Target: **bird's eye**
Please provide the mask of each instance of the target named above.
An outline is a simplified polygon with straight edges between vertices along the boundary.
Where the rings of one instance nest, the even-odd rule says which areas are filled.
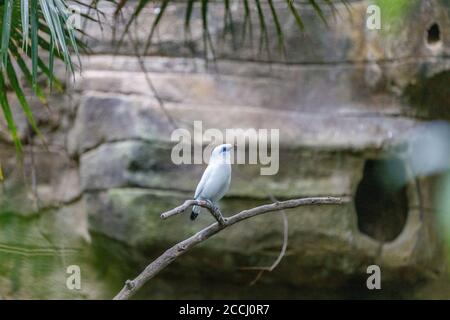
[[[223,153],[226,152],[226,147],[223,147],[222,150]]]

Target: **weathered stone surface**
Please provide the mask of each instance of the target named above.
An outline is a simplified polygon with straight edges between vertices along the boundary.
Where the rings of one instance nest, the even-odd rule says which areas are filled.
[[[33,106],[32,110],[33,116],[47,144],[64,147],[64,135],[56,131],[57,128],[65,129],[63,119],[67,112],[67,108],[69,97],[59,94],[50,95],[45,104],[41,101],[28,89],[25,94],[29,103]],[[16,124],[19,138],[26,143],[32,138],[36,146],[42,146],[42,138],[37,136],[28,121],[19,102],[14,94],[9,93],[8,98],[10,103],[12,114]],[[12,139],[7,127],[4,117],[0,117],[0,141],[11,143]]]
[[[69,203],[75,200],[81,196],[80,180],[78,168],[74,168],[65,170],[61,177],[56,186],[56,197],[60,203]]]
[[[338,117],[331,114],[313,113],[306,112],[276,111],[274,106],[261,108],[238,105],[221,105],[215,106],[205,105],[205,101],[183,101],[188,100],[185,96],[182,103],[165,103],[164,110],[158,105],[153,105],[151,98],[132,95],[128,96],[120,95],[110,99],[106,94],[95,93],[87,96],[80,108],[74,128],[69,136],[68,143],[70,152],[80,154],[104,142],[109,142],[140,139],[146,141],[158,140],[163,141],[170,141],[171,132],[179,126],[191,130],[195,121],[202,121],[203,130],[210,128],[217,128],[225,133],[225,129],[276,129],[280,131],[280,144],[290,147],[313,147],[318,145],[333,149],[351,149],[355,150],[370,149],[379,149],[400,133],[412,128],[416,125],[416,121],[406,118],[383,118],[383,122],[376,117],[353,114],[349,111]],[[126,125],[133,122],[133,126]],[[180,92],[180,96],[185,95]]]
[[[244,222],[207,241],[173,264],[140,292],[139,298],[250,298],[375,297],[376,293],[366,291],[367,265],[376,264],[382,267],[383,297],[417,296],[416,287],[403,293],[405,286],[432,279],[442,273],[442,236],[436,226],[435,197],[436,180],[419,178],[422,198],[408,175],[404,197],[389,198],[380,207],[403,201],[400,207],[407,207],[405,225],[379,213],[370,219],[356,207],[356,202],[368,161],[399,156],[386,153],[397,139],[406,135],[425,118],[448,118],[448,79],[450,44],[448,1],[426,0],[411,9],[400,23],[401,28],[383,24],[383,31],[370,31],[365,26],[366,7],[372,1],[353,1],[350,12],[339,4],[335,20],[331,9],[324,9],[330,25],[326,28],[310,7],[298,4],[307,29],[304,34],[299,32],[283,1],[275,1],[285,32],[286,56],[280,54],[270,11],[264,2],[270,39],[271,64],[265,48],[258,54],[259,35],[255,32],[253,41],[234,45],[228,34],[223,38],[223,6],[220,0],[211,2],[209,16],[211,34],[220,60],[207,65],[202,59],[202,28],[198,3],[193,14],[191,52],[185,45],[183,31],[185,3],[178,2],[169,6],[148,54],[138,62],[129,36],[115,54],[117,43],[110,42],[112,34],[107,22],[102,32],[90,22],[86,25],[92,32],[89,43],[95,55],[83,58],[84,72],[78,77],[70,96],[50,99],[50,109],[36,108],[36,117],[49,143],[49,151],[33,147],[35,170],[33,175],[28,143],[29,127],[18,104],[12,103],[20,134],[27,146],[24,172],[19,169],[4,122],[0,122],[0,160],[6,180],[0,187],[0,298],[111,298],[120,288],[124,280],[133,277],[164,250],[212,222],[212,217],[205,213],[195,222],[190,221],[187,214],[161,222],[159,214],[191,197],[204,167],[200,165],[175,165],[170,158],[172,147],[170,136],[175,128],[186,128],[191,132],[194,120],[202,120],[204,129],[259,128],[280,129],[280,170],[276,176],[260,176],[259,165],[234,165],[230,192],[221,203],[222,212],[230,214],[268,202],[269,193],[280,199],[322,195],[351,196],[351,202],[342,206],[312,207],[289,210],[289,243],[286,255],[274,272],[265,274],[258,285],[247,287],[256,274],[238,268],[271,265],[278,255],[282,239],[282,220],[276,212]],[[145,42],[154,13],[150,6],[132,30],[140,50]],[[72,263],[82,267],[83,279],[81,292],[68,291],[65,285],[66,267]],[[238,39],[244,17],[232,8]],[[363,191],[363,200],[384,192],[368,188]],[[435,23],[441,32],[431,43],[429,29]],[[392,239],[385,240],[382,230],[398,230]],[[255,31],[259,28],[254,7],[252,21]],[[63,68],[57,67],[57,73],[63,75]],[[371,236],[367,230],[377,230]]]
[[[145,57],[142,62],[166,110],[178,126],[190,128],[194,120],[202,120],[205,128],[279,128],[281,141],[280,171],[276,177],[260,177],[256,168],[235,166],[232,187],[221,205],[223,212],[234,212],[266,202],[268,192],[280,198],[324,194],[354,196],[363,177],[365,160],[379,158],[395,139],[417,125],[417,108],[398,99],[413,82],[433,77],[449,67],[444,53],[448,50],[448,36],[443,36],[441,43],[431,48],[425,40],[430,21],[437,21],[442,29],[448,29],[448,16],[425,7],[415,8],[412,12],[425,12],[426,21],[409,17],[400,32],[391,35],[365,30],[365,11],[368,1],[354,1],[351,14],[339,7],[343,19],[336,19],[327,30],[310,11],[304,12],[306,22],[312,27],[304,38],[294,29],[285,8],[279,11],[287,31],[285,35],[287,56],[283,58],[275,52],[276,42],[270,44],[274,64],[268,65],[254,60],[264,61],[268,56],[257,56],[248,43],[233,49],[230,41],[220,44],[219,57],[232,59],[219,61],[215,69],[211,64],[207,67],[197,59],[181,58],[183,37],[179,30],[185,8],[178,4],[169,8],[167,21],[160,25],[160,46],[152,48],[151,54],[163,54],[165,58]],[[74,150],[79,155],[81,180],[91,232],[112,238],[135,250],[123,257],[133,257],[141,267],[147,260],[136,256],[146,251],[153,257],[172,244],[188,236],[212,221],[210,215],[202,215],[194,225],[184,215],[162,223],[158,214],[190,197],[201,174],[202,166],[175,166],[170,160],[171,145],[167,143],[170,132],[157,132],[155,141],[149,140],[146,131],[124,130],[116,141],[108,129],[117,123],[119,113],[112,112],[99,122],[86,117],[75,131],[85,132],[96,123],[101,130],[88,137],[82,134],[74,138],[79,144]],[[375,263],[381,266],[388,287],[393,288],[431,278],[440,272],[442,264],[439,238],[433,226],[434,212],[425,210],[423,221],[417,218],[417,195],[412,184],[408,183],[406,200],[407,218],[394,241],[382,241],[363,233],[359,228],[363,216],[352,203],[341,207],[303,208],[289,211],[289,247],[276,275],[272,275],[263,283],[304,287],[341,287],[354,283],[365,283],[367,266]],[[278,215],[268,215],[236,226],[194,250],[174,266],[189,272],[190,279],[215,278],[216,271],[240,288],[249,278],[235,271],[240,266],[269,265],[277,255],[281,238],[281,222]],[[138,62],[126,56],[106,57],[111,47],[104,39],[91,43],[103,56],[91,57],[87,63],[89,69],[75,86],[80,95],[90,90],[89,97],[120,93],[121,103],[131,107],[125,116],[135,119],[132,111],[153,103],[153,94]],[[223,10],[215,3],[211,10],[211,31],[214,39],[220,37]],[[172,279],[188,281],[175,270],[169,268],[167,277],[154,285],[160,289],[174,286]],[[158,108],[148,108],[137,123],[154,122]],[[201,33],[193,27],[194,57],[200,53]],[[424,203],[433,203],[429,185],[424,186]],[[140,46],[146,36],[140,27],[137,37]],[[130,51],[130,41],[126,38],[122,52]],[[86,101],[82,108],[87,110],[97,104]],[[193,19],[193,26],[200,22],[196,12]],[[242,18],[237,13],[234,18],[242,23]]]
[[[237,62],[224,66],[224,73],[215,73],[157,72],[148,74],[159,97],[167,103],[178,103],[193,104],[201,106],[217,106],[256,107],[273,110],[285,110],[318,113],[365,114],[363,113],[400,114],[404,112],[403,107],[397,102],[387,95],[376,95],[370,88],[364,87],[363,68],[350,66],[337,66],[333,67],[315,66],[296,67],[276,66],[268,67],[262,64],[250,63],[246,68]],[[102,92],[115,92],[125,94],[137,94],[151,97],[153,93],[148,84],[145,74],[141,72],[118,71],[102,70],[100,65],[99,69],[85,72],[76,84],[77,90],[94,90]],[[318,98],[315,94],[315,90],[319,90],[323,93]],[[128,59],[131,63],[135,63],[134,59]],[[179,62],[175,59],[173,65]]]
[[[165,221],[159,218],[160,213],[177,205],[185,199],[185,195],[171,192],[159,192],[134,189],[111,189],[105,192],[87,193],[86,198],[91,231],[99,232],[141,250],[150,250],[155,247],[166,247],[187,237],[213,221],[212,216],[203,212],[197,222],[191,222],[187,214]],[[343,263],[350,257],[343,257],[340,262],[338,256],[344,252],[351,252],[358,235],[352,235],[352,214],[348,206],[336,207],[331,206],[324,208],[313,207],[289,210],[290,236],[289,241],[290,245],[289,256],[299,262],[294,270],[286,266],[282,269],[290,273],[283,276],[285,280],[290,279],[294,283],[306,283],[325,279],[312,279],[307,275],[303,275],[311,266],[307,265],[312,262],[305,257],[312,255],[319,261],[324,261],[318,256],[334,256],[338,261],[336,268],[341,273],[352,274],[359,266],[362,260],[368,260],[376,252],[367,248],[357,250],[354,254],[354,259],[347,260],[349,264]],[[217,236],[201,246],[202,253],[193,251],[194,256],[201,253],[203,261],[207,255],[220,256],[224,264],[218,264],[210,271],[211,275],[217,272],[231,272],[237,266],[231,261],[241,260],[243,264],[251,265],[259,254],[266,251],[271,252],[273,247],[282,240],[282,219],[274,213],[237,225],[226,232]],[[231,198],[223,201],[221,207],[224,213],[236,212],[265,202],[262,201],[240,200]],[[205,265],[200,273],[204,275],[209,268]],[[199,276],[198,272],[187,271],[192,276]],[[276,249],[269,255],[276,258]],[[264,257],[259,257],[264,261]]]
[[[125,141],[121,142],[104,144],[98,148],[82,155],[80,168],[83,190],[87,191],[121,187],[137,187],[168,190],[177,190],[192,193],[201,176],[204,166],[200,165],[175,165],[171,159],[171,146],[137,141]],[[355,189],[359,172],[355,176],[349,175],[349,171],[362,166],[363,158],[345,155],[341,153],[329,154],[312,150],[300,152],[282,152],[280,159],[280,171],[274,176],[260,176],[260,165],[238,165],[234,166],[233,180],[229,194],[233,196],[267,198],[269,193],[284,198],[305,196],[321,194],[338,195],[350,194]]]
[[[307,27],[305,32],[300,32],[284,1],[278,2],[276,6],[284,35],[286,52],[284,56],[279,49],[278,41],[274,40],[269,43],[270,57],[264,47],[258,51],[261,33],[254,34],[253,41],[241,41],[242,27],[244,23],[243,9],[234,5],[232,11],[237,35],[233,42],[231,35],[223,36],[224,7],[222,3],[211,3],[209,7],[209,27],[218,57],[251,61],[259,60],[302,65],[330,67],[332,64],[345,66],[355,64],[362,68],[352,83],[355,87],[369,88],[396,93],[403,91],[408,84],[418,81],[425,76],[429,77],[448,68],[448,52],[450,52],[450,37],[444,32],[440,32],[440,37],[432,44],[427,40],[430,27],[435,24],[442,30],[448,30],[450,23],[445,0],[417,1],[394,20],[388,20],[389,12],[382,12],[382,30],[370,30],[366,28],[367,8],[373,1],[353,1],[350,10],[341,4],[336,5],[336,12],[324,5],[322,7],[329,26],[325,26],[311,7],[300,4],[301,15]],[[169,5],[165,13],[166,17],[160,21],[158,36],[158,45],[150,48],[150,54],[169,56],[202,56],[203,44],[199,3],[195,7],[192,18],[191,52],[186,47],[183,32],[184,4]],[[135,41],[142,50],[148,36],[147,27],[155,17],[154,8],[148,8],[144,18],[130,28],[134,38],[124,37],[120,50],[127,52],[134,51]],[[112,36],[113,32],[107,29],[96,34],[91,44],[99,52],[111,52]],[[273,18],[266,20],[269,39],[277,39]],[[256,8],[252,7],[254,31],[259,29]],[[271,13],[267,4],[263,2],[263,9],[269,17]],[[119,36],[125,25],[121,25],[116,30]],[[129,16],[133,11],[125,10],[124,15]],[[360,81],[365,79],[364,84]]]
[[[187,183],[191,186],[192,182],[181,177],[183,169],[177,166],[170,161],[170,155],[171,149],[166,145],[151,144],[138,141],[125,141],[116,143],[104,144],[97,148],[82,155],[80,168],[81,182],[83,190],[107,189],[107,188],[124,186],[157,187],[164,189],[174,188],[177,189],[188,189]]]
[[[285,58],[280,51],[273,19],[266,19],[270,49],[272,61],[287,61],[291,63],[365,61],[368,56],[359,51],[373,45],[379,54],[375,57],[382,59],[393,59],[414,56],[419,48],[422,52],[430,52],[423,38],[431,23],[439,23],[442,30],[448,28],[449,21],[445,9],[445,0],[419,1],[398,20],[393,22],[383,18],[383,30],[393,31],[393,35],[366,29],[366,11],[372,0],[351,1],[351,9],[346,8],[342,3],[336,2],[335,11],[326,5],[320,4],[328,23],[328,28],[322,21],[311,6],[299,3],[296,5],[306,26],[305,32],[301,32],[295,24],[295,20],[284,1],[275,1],[275,5],[284,34],[286,50]],[[169,5],[165,12],[165,18],[159,23],[158,44],[150,48],[150,52],[166,55],[199,55],[203,49],[202,36],[200,3],[195,4],[191,19],[191,46],[193,52],[186,48],[183,28],[185,9],[185,4],[178,3]],[[232,6],[231,10],[235,26],[236,38],[234,47],[231,35],[224,36],[224,5],[220,2],[209,4],[209,27],[214,43],[217,47],[216,53],[221,58],[228,57],[234,59],[267,59],[266,50],[258,50],[260,32],[255,32],[252,42],[248,36],[244,42],[240,41],[244,22],[243,4]],[[118,49],[127,52],[133,52],[134,41],[141,46],[146,45],[148,34],[148,25],[156,18],[155,7],[145,8],[141,19],[137,19],[137,24],[131,26],[133,37],[123,37],[123,46]],[[107,27],[113,24],[113,7],[104,3],[103,10],[110,13],[105,15],[107,22],[104,29],[92,28],[93,38],[90,45],[98,52],[110,52],[118,48],[112,48],[113,31]],[[251,6],[253,30],[259,30],[256,6]],[[116,35],[121,35],[126,24],[119,22],[119,26],[116,25]],[[447,51],[450,41],[448,35],[443,35],[443,46]],[[267,16],[272,17],[268,4],[263,2],[262,7]],[[126,7],[122,14],[126,17],[131,16],[132,10]],[[401,25],[401,29],[394,29],[395,25]]]
[[[95,279],[95,271],[87,261],[86,249],[83,245],[86,227],[79,227],[83,222],[82,215],[86,212],[77,205],[73,205],[58,212],[47,212],[41,216],[37,215],[26,217],[11,213],[0,213],[0,259],[1,263],[0,274],[1,298],[8,299],[79,299],[94,298],[102,296],[102,284]],[[83,285],[81,290],[69,290],[66,284],[67,275],[66,268],[71,265],[77,265],[81,267],[83,278]]]
[[[396,241],[382,245],[358,231],[354,217],[353,204],[343,206],[306,207],[286,211],[289,218],[289,247],[287,256],[280,266],[277,281],[306,286],[316,286],[329,288],[342,285],[354,277],[364,277],[368,265],[375,263],[379,264],[383,270],[383,278],[386,282],[404,281],[405,285],[416,281],[416,274],[419,270],[428,277],[434,277],[433,273],[439,274],[443,262],[438,259],[440,252],[411,252],[404,245],[420,250],[425,250],[424,243],[435,243],[436,239],[422,242],[416,233],[427,233],[423,226],[417,219],[417,215],[412,212],[406,228]],[[196,222],[191,222],[186,214],[164,221],[159,218],[160,213],[181,203],[185,198],[185,194],[171,192],[124,188],[86,194],[86,199],[91,231],[103,234],[140,250],[151,252],[156,247],[165,248],[192,235],[201,228],[214,221],[211,215],[203,213]],[[181,262],[181,267],[193,277],[213,276],[217,272],[231,275],[237,266],[268,265],[276,258],[277,250],[273,247],[282,240],[282,219],[275,213],[256,218],[233,227],[226,232],[219,234],[190,253],[189,262]],[[267,202],[226,198],[221,203],[221,209],[227,215]],[[204,257],[217,257],[222,263],[214,263],[214,269],[209,271],[209,259]],[[189,268],[199,269],[194,259],[201,259],[205,264],[200,271]],[[398,273],[399,268],[408,272],[399,277]],[[240,279],[242,275],[231,276],[230,281]],[[435,271],[429,269],[430,263],[436,267]]]
[[[0,199],[0,211],[14,212],[20,214],[35,214],[41,209],[51,207],[56,207],[73,200],[80,196],[80,190],[78,178],[78,169],[75,163],[62,151],[55,146],[50,147],[54,150],[43,150],[36,146],[32,148],[28,146],[25,147],[22,163],[21,163],[13,146],[10,145],[0,152],[0,161],[5,176],[5,180],[2,185],[2,192],[3,196]]]
[[[285,110],[312,113],[366,116],[381,115],[390,116],[395,115],[429,117],[437,118],[447,115],[445,105],[446,75],[441,71],[450,68],[450,61],[440,58],[399,61],[372,62],[367,64],[321,65],[322,64],[288,66],[280,64],[270,65],[253,62],[243,63],[227,61],[219,61],[216,68],[206,68],[195,59],[165,58],[145,58],[143,62],[159,98],[167,104],[174,103],[213,107],[234,106],[242,108],[255,107],[273,110]],[[78,90],[97,90],[105,93],[111,88],[120,93],[142,95],[146,98],[154,94],[135,58],[119,56],[110,59],[104,56],[87,59],[87,63],[92,69],[76,82]],[[398,100],[398,95],[406,95],[404,101]],[[170,65],[164,73],[162,69],[165,65]],[[318,89],[321,93],[320,97],[315,96]],[[123,79],[133,79],[132,83]]]
[[[151,141],[160,140],[164,140],[170,137],[170,124],[155,99],[134,97],[116,96],[113,97],[109,94],[94,94],[87,94],[81,101],[76,118],[74,127],[68,137],[68,148],[70,153],[75,154],[81,154],[87,150],[94,148],[105,142],[139,139]]]

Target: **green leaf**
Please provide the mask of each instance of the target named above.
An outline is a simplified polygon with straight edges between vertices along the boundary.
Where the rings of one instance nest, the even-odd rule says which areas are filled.
[[[1,49],[1,54],[2,68],[6,68],[5,67],[7,63],[7,57],[9,45],[10,38],[11,26],[12,21],[11,21],[13,5],[13,0],[7,0],[4,2],[3,9],[3,22],[2,26]]]
[[[304,31],[305,27],[303,22],[297,10],[294,5],[293,1],[289,0],[286,0],[289,8],[295,19],[297,24],[302,31]]]
[[[129,27],[130,28],[132,24],[139,15],[144,8],[150,3],[150,0],[139,0],[138,4],[131,17],[128,21],[122,34],[119,40],[117,46],[117,50],[121,46],[126,35],[129,31]],[[122,7],[129,1],[125,0],[120,3],[115,7],[117,8],[116,13],[118,13],[122,8]],[[114,15],[117,16],[117,14]]]
[[[325,24],[326,25],[328,26],[328,23],[325,16],[323,11],[320,6],[316,3],[316,0],[309,0],[310,4],[312,5],[316,12]]]
[[[69,17],[66,1],[62,0],[8,0],[0,2],[0,24],[1,28],[0,45],[0,102],[2,113],[17,150],[20,154],[22,148],[9,102],[9,92],[13,93],[33,130],[42,138],[23,87],[19,77],[23,77],[43,104],[48,104],[43,88],[38,84],[38,78],[40,74],[49,80],[50,86],[62,91],[64,86],[55,78],[54,71],[55,58],[61,60],[67,65],[67,71],[73,74],[74,70],[74,65],[71,58],[73,52],[80,63],[78,47],[85,48],[84,44],[75,36],[75,30],[66,23]],[[44,61],[44,53],[48,53],[48,61]]]
[[[170,0],[163,0],[158,13],[151,27],[150,34],[149,34],[147,42],[145,46],[144,53],[147,53],[152,41],[154,33],[165,11]],[[142,2],[146,2],[148,1],[144,1]]]
[[[251,45],[253,45],[253,29],[251,17],[251,13],[249,4],[249,0],[245,0],[243,1],[244,11],[244,20],[242,34],[242,42],[245,42],[247,26],[248,24],[250,40]]]
[[[61,92],[64,90],[62,83],[58,80],[52,72],[51,73],[50,67],[51,66],[47,67],[43,60],[38,56],[36,58],[36,65],[37,69],[42,71],[53,84],[58,91]],[[24,73],[28,81],[27,75],[29,75],[29,71],[28,68],[18,52],[17,45],[13,45],[9,48],[14,55],[14,57]],[[40,46],[50,52],[50,44],[44,39],[38,36],[38,41]],[[33,76],[32,74],[31,79],[32,86],[36,94],[41,98],[39,95],[39,92],[42,91],[39,87],[37,83],[33,83]],[[26,54],[32,59],[33,59],[32,53],[30,53],[30,50],[26,50]],[[62,56],[56,52],[54,52],[54,55],[62,60],[64,60]]]
[[[232,39],[234,39],[234,34],[233,19],[231,10],[230,5],[230,1],[228,0],[224,0],[225,11],[224,16],[224,23],[223,21],[224,27],[224,32],[230,31],[231,35],[232,35]]]
[[[49,82],[50,92],[52,92],[52,91],[54,80],[53,73],[54,75],[54,65],[55,47],[54,40],[52,37],[50,40],[49,59],[49,72],[51,75],[50,79],[49,77]]]
[[[39,85],[33,86],[33,79],[32,74],[23,58],[19,54],[16,46],[12,45],[10,48],[11,52],[14,54],[14,58],[21,70],[25,79],[28,83],[34,90],[35,93],[40,100],[43,104],[47,104],[47,100],[45,94],[43,90]]]
[[[28,121],[34,130],[42,140],[44,140],[42,135],[38,128],[33,116],[31,109],[24,94],[17,78],[16,72],[14,68],[11,63],[7,60],[7,73],[9,80],[11,86],[15,92],[18,99],[26,116]]]
[[[22,145],[17,133],[17,129],[14,121],[12,113],[7,96],[7,88],[6,88],[4,76],[2,72],[0,72],[0,104],[2,108],[3,114],[7,123],[11,136],[17,151],[20,155],[22,152]]]
[[[272,0],[268,0],[270,9],[272,14],[273,19],[275,24],[278,40],[279,46],[280,48],[283,52],[285,54],[284,40],[283,31],[280,24],[277,13]]]
[[[31,49],[32,71],[32,83],[34,91],[36,91],[37,82],[38,66],[38,0],[31,0]]]
[[[21,0],[21,18],[23,37],[22,35],[23,41],[23,45],[21,47],[26,48],[27,43],[29,36],[29,0]]]
[[[190,24],[192,13],[193,7],[195,0],[188,0],[188,1],[185,14],[185,19],[184,23],[185,29],[186,30],[188,31],[190,28]]]
[[[255,2],[257,9],[260,26],[261,32],[260,30],[261,35],[260,38],[259,51],[261,54],[263,46],[265,40],[267,51],[267,53],[270,59],[269,40],[269,38],[267,28],[263,11],[259,0],[255,0]]]

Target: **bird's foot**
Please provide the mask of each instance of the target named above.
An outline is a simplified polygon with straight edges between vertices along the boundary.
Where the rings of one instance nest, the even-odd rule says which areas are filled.
[[[198,200],[200,205],[205,207],[211,210],[215,210],[217,208],[212,201],[208,200]]]
[[[215,205],[212,201],[208,200],[204,200],[207,204],[209,208],[211,213],[215,219],[216,219],[220,226],[221,225],[225,225],[227,221],[227,219],[223,217],[219,207]]]
[[[211,200],[205,200],[205,202],[211,209],[215,210],[217,208]]]
[[[221,212],[219,207],[214,205],[213,208],[212,213],[214,217],[221,226],[222,224],[222,226],[226,224],[227,220],[228,219],[224,218]]]
[[[219,224],[219,225],[224,226],[227,224],[227,219],[223,217],[221,213],[219,212],[218,211],[217,216],[215,216],[216,219]]]

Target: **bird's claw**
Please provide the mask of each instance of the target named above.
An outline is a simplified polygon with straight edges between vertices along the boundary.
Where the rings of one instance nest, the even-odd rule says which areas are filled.
[[[211,201],[209,200],[205,200],[206,204],[209,206],[212,211],[219,212],[220,210],[220,208]]]
[[[210,211],[214,217],[220,225],[224,225],[227,223],[227,219],[222,216],[221,212],[219,207],[215,205],[212,201],[208,200],[201,200],[201,204],[207,206]]]
[[[206,204],[210,207],[215,210],[217,207],[212,203],[213,202],[209,200],[205,200]]]

